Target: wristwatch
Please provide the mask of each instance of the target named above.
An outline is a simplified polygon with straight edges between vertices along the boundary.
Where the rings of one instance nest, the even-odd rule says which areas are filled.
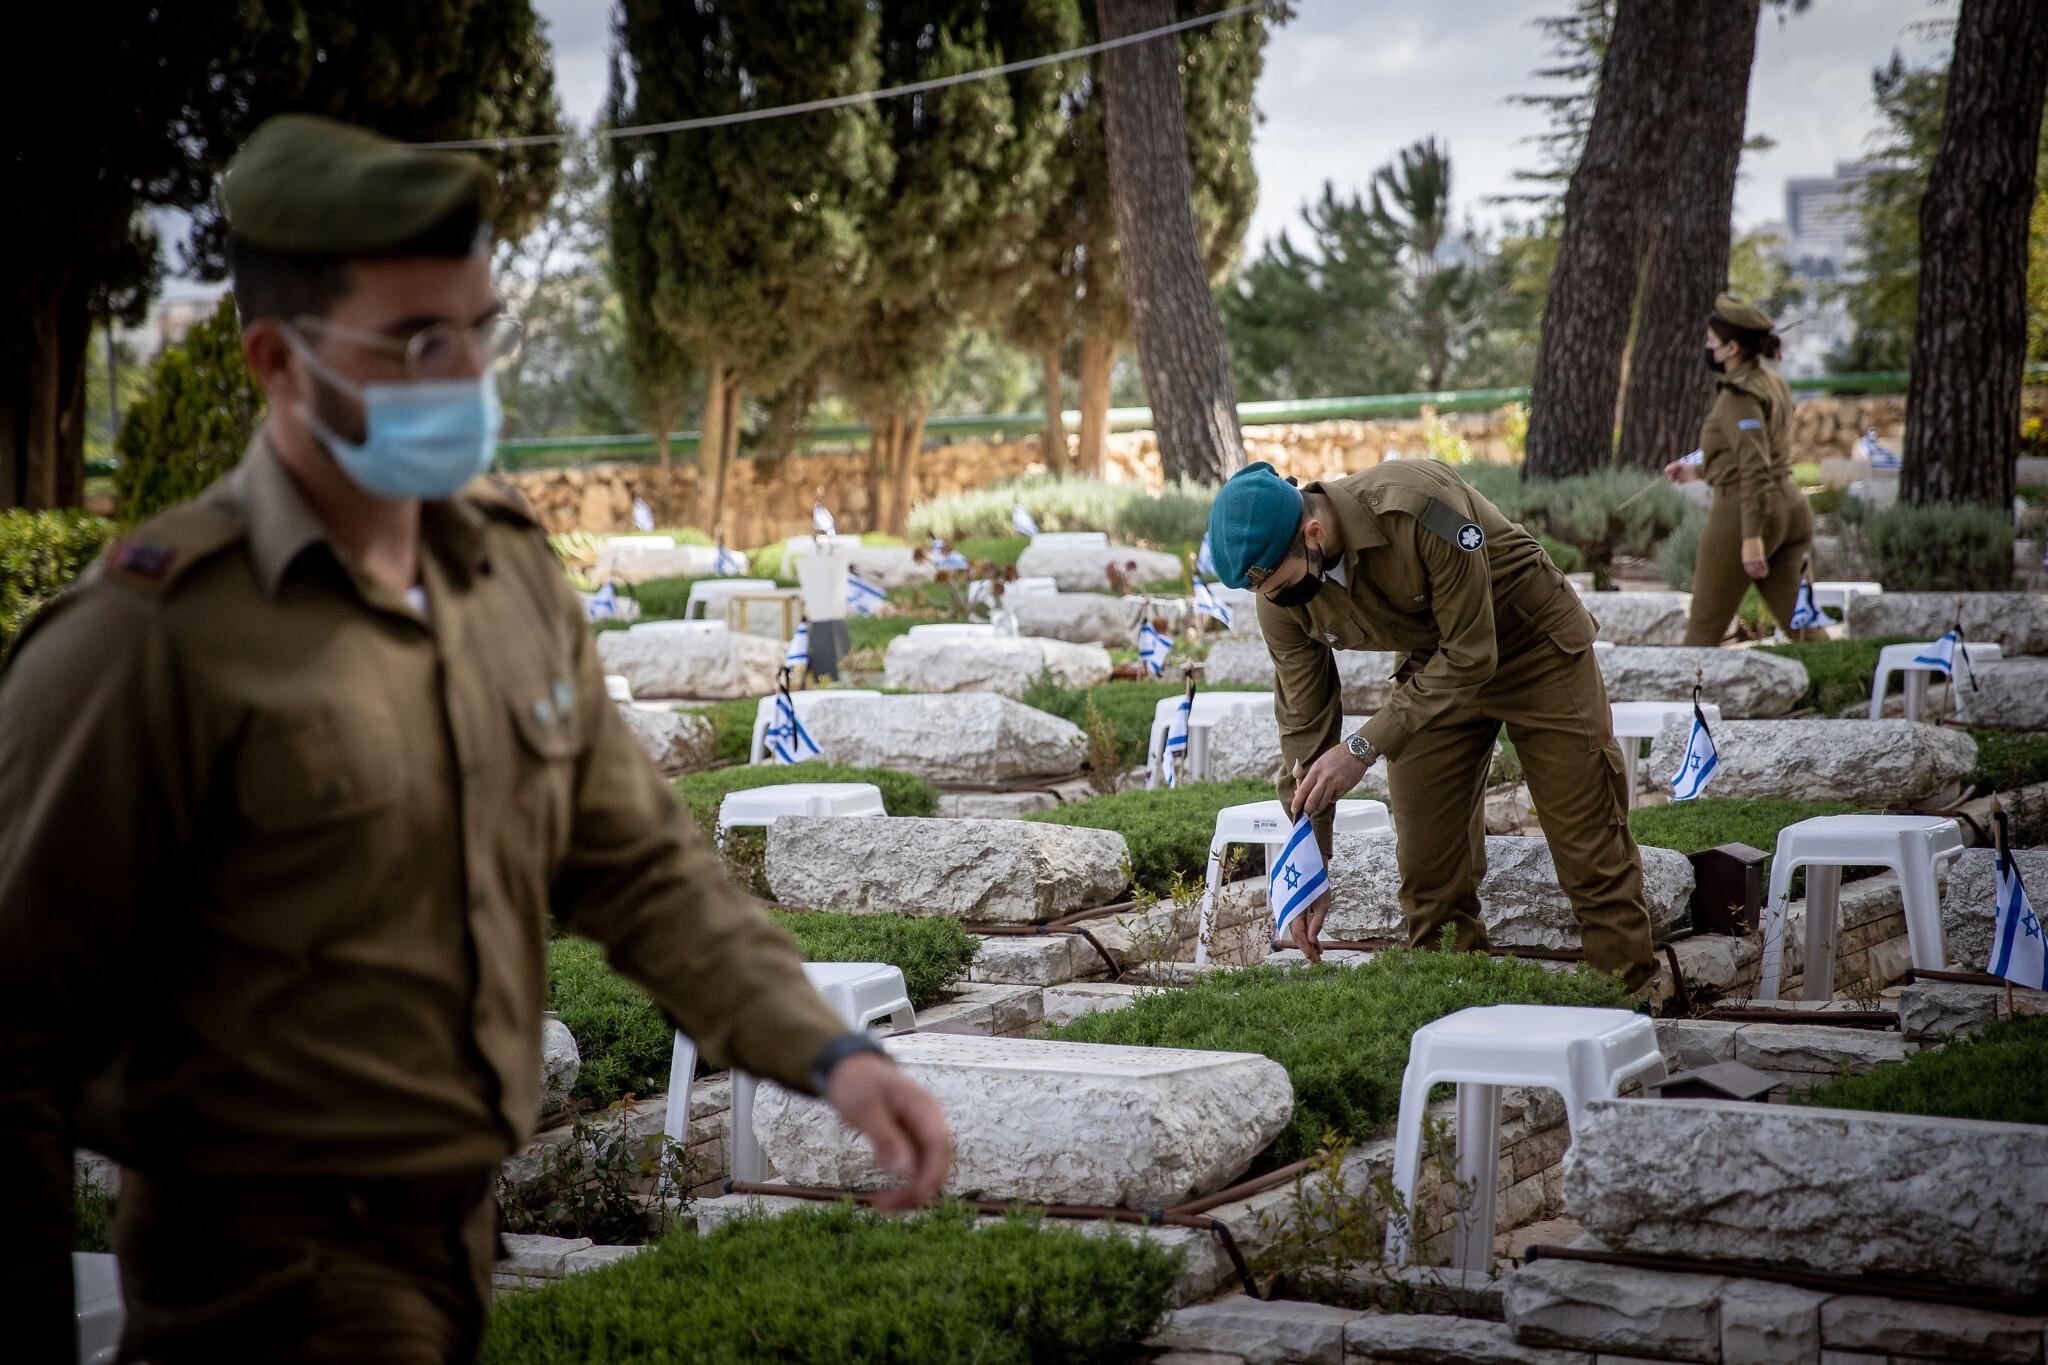
[[[847,1032],[834,1038],[821,1049],[813,1063],[809,1079],[814,1093],[821,1097],[826,1094],[831,1074],[841,1062],[862,1052],[888,1057],[886,1050],[872,1034],[864,1030]]]
[[[1373,763],[1379,755],[1372,743],[1366,738],[1361,730],[1348,737],[1345,742],[1348,751],[1355,757],[1369,765]]]

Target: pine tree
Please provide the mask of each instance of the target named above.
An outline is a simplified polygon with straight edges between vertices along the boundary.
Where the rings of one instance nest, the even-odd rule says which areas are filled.
[[[180,343],[165,347],[153,363],[143,393],[125,415],[116,441],[122,459],[114,475],[121,524],[131,526],[196,495],[238,464],[262,414],[265,399],[248,370],[241,354],[241,335],[232,298],[224,295],[211,316],[193,325]]]

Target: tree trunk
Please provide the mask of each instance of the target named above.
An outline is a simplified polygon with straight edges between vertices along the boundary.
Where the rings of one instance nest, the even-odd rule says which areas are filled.
[[[902,535],[906,529],[913,485],[929,408],[928,404],[920,403],[903,436],[887,530],[891,534]]]
[[[1920,211],[1920,261],[1918,307],[1910,366],[1900,497],[1913,505],[1976,503],[2009,508],[2013,496],[2026,342],[2026,284],[2030,213],[2035,199],[2044,89],[2048,87],[2048,8],[2038,0],[1964,0],[1957,22],[1955,48],[1948,75],[1943,130]]]
[[[1063,383],[1063,345],[1053,342],[1041,352],[1042,380],[1045,393],[1044,423],[1041,435],[1042,457],[1047,470],[1056,475],[1064,475],[1073,471],[1062,415]]]
[[[1112,338],[1104,334],[1085,333],[1081,341],[1080,364],[1080,417],[1076,471],[1083,478],[1102,479],[1106,472],[1106,440],[1116,348]]]
[[[728,371],[724,399],[723,430],[724,449],[719,465],[714,496],[722,516],[723,502],[731,476],[739,457],[742,388],[737,371]]]
[[[1111,195],[1135,338],[1166,477],[1217,483],[1244,463],[1234,381],[1218,313],[1206,274],[1193,206],[1177,39],[1169,36],[1110,50],[1104,57],[1107,141]],[[1099,30],[1106,40],[1172,24],[1178,18],[1173,0],[1097,0]]]
[[[700,415],[697,460],[696,521],[715,536],[721,518],[724,481],[724,463],[727,447],[725,427],[728,409],[725,395],[733,375],[715,355],[705,362],[705,383]]]
[[[1626,378],[1619,462],[1626,467],[1657,469],[1694,446],[1713,394],[1712,378],[1700,360],[1704,322],[1728,277],[1733,197],[1745,126],[1747,79],[1753,62],[1760,0],[1718,0],[1693,7],[1684,44],[1693,57],[1678,64],[1674,77],[1669,175],[1664,190],[1651,199],[1642,288]]]
[[[892,413],[885,416],[869,416],[871,440],[867,483],[868,531],[882,531],[890,485],[890,472],[897,454],[903,422],[900,414]]]
[[[75,506],[82,500],[85,381],[90,322],[83,293],[68,277],[38,279],[17,294],[0,323],[0,510],[16,507],[43,509]]]
[[[1581,158],[1566,191],[1558,259],[1544,316],[1532,389],[1525,476],[1564,476],[1606,468],[1611,464],[1622,358],[1627,341],[1647,214],[1660,192],[1675,71],[1693,55],[1682,50],[1688,0],[1619,0],[1610,43],[1600,68],[1599,91]]]

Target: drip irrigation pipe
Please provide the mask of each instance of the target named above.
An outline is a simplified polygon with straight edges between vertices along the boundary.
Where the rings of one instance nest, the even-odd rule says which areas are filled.
[[[1871,1295],[2017,1314],[2038,1313],[2044,1297],[2028,1298],[1957,1289],[1939,1285],[1861,1277],[1738,1261],[1728,1261],[1544,1245],[1530,1245],[1524,1253],[1526,1261],[1551,1260],[1576,1261],[1655,1271],[1758,1279],[1827,1292]]]
[[[1499,947],[1490,945],[1481,950],[1490,956],[1516,958],[1541,961],[1585,962],[1584,952],[1580,950],[1542,948],[1538,947]],[[1322,940],[1320,946],[1325,950],[1375,952],[1406,948],[1406,942],[1391,939],[1349,940]],[[1275,940],[1272,946],[1277,950],[1294,946],[1291,942]]]
[[[1729,1022],[1760,1022],[1831,1026],[1861,1030],[1895,1030],[1899,1022],[1897,1013],[1882,1011],[1808,1011],[1762,1007],[1715,1007],[1707,1010],[1700,1017],[1707,1020]]]
[[[1984,986],[2009,987],[2012,983],[2003,978],[1988,973],[1911,968],[1904,978],[1907,983],[1917,980],[1922,980]]]
[[[1672,940],[1666,939],[1655,943],[1653,947],[1665,955],[1672,977],[1676,1003],[1681,1015],[1690,1015],[1692,1011],[1692,1001]]]
[[[1217,1238],[1232,1263],[1248,1296],[1257,1299],[1263,1297],[1230,1227],[1222,1221],[1172,1209],[1139,1210],[1119,1207],[962,1199],[956,1202],[985,1215],[1004,1215],[1016,1212],[1036,1212],[1048,1217],[1087,1221],[1103,1220],[1146,1226],[1174,1226],[1209,1232]],[[872,1205],[874,1193],[806,1186],[765,1184],[728,1179],[723,1185],[727,1194],[772,1197],[790,1197],[819,1202],[837,1202],[849,1198],[864,1205]]]

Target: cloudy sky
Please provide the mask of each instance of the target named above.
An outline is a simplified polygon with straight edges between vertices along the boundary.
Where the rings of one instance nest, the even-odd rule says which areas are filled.
[[[1253,245],[1292,222],[1326,179],[1353,188],[1402,146],[1432,134],[1450,144],[1459,209],[1493,217],[1483,199],[1512,189],[1511,172],[1534,163],[1522,139],[1542,129],[1540,114],[1505,102],[1504,96],[1533,88],[1529,73],[1546,55],[1531,19],[1568,8],[1568,0],[1296,0],[1297,17],[1274,34],[1256,101],[1266,117],[1254,141],[1262,198],[1249,236]],[[1783,219],[1783,181],[1790,176],[1822,174],[1862,153],[1876,120],[1870,93],[1870,71],[1898,48],[1911,60],[1930,60],[1946,42],[1915,27],[1954,11],[1937,0],[1816,0],[1805,13],[1779,20],[1767,7],[1751,81],[1749,131],[1775,140],[1774,148],[1745,158],[1734,212],[1739,227]],[[594,122],[604,95],[609,6],[598,0],[536,0],[555,46],[564,112],[583,128]]]

